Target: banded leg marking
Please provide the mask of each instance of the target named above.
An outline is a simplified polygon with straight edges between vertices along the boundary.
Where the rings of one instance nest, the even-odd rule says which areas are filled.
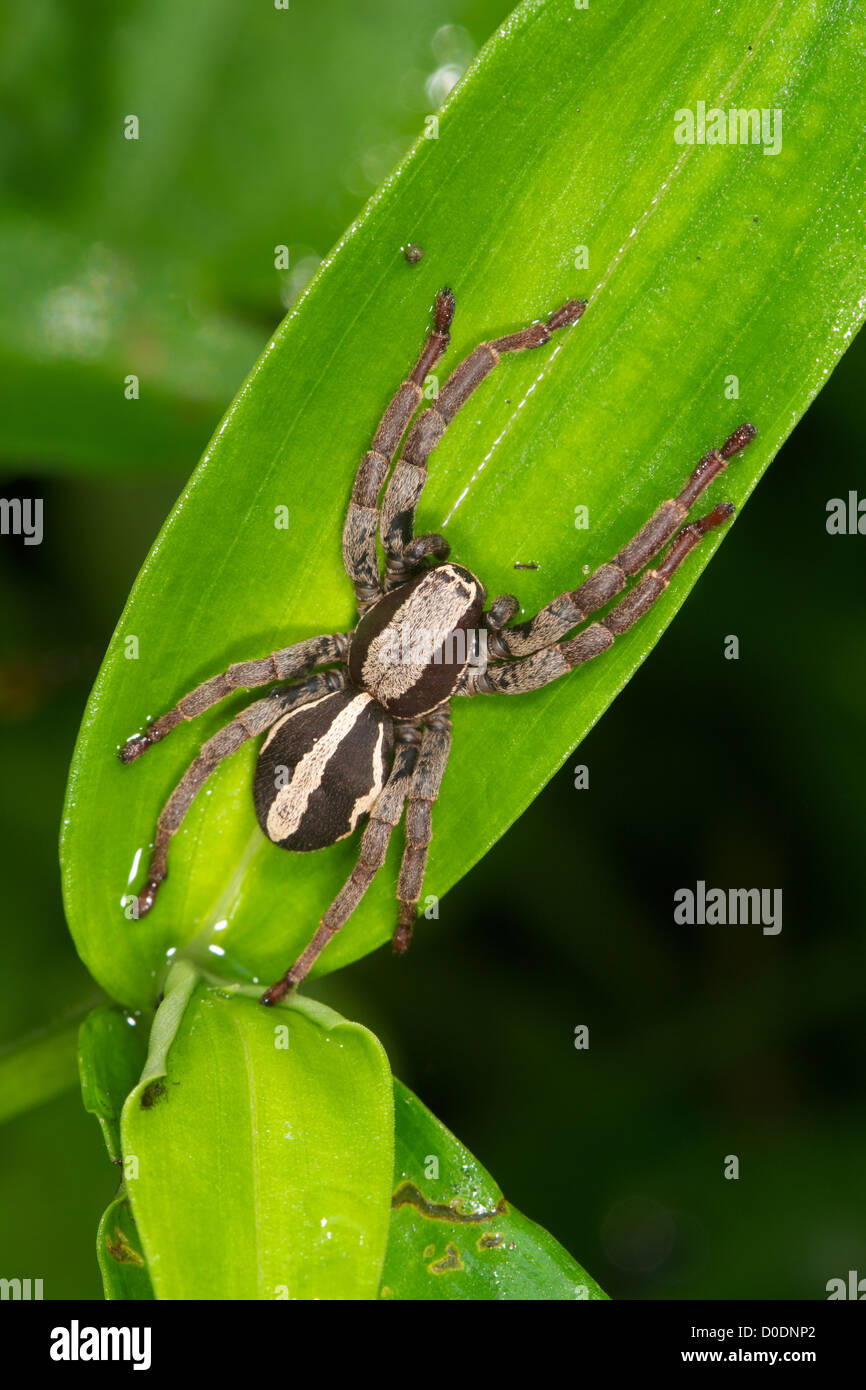
[[[506,661],[483,672],[469,675],[464,694],[518,694],[538,689],[609,649],[616,637],[623,634],[648,612],[667,587],[675,571],[694,547],[713,529],[726,523],[734,514],[733,503],[720,504],[706,515],[683,527],[676,537],[658,568],[647,571],[604,619],[591,625],[568,641],[554,644],[522,659]]]
[[[700,460],[680,493],[674,498],[666,500],[626,546],[609,562],[596,569],[579,588],[560,595],[528,621],[512,627],[493,626],[495,634],[487,644],[492,657],[522,657],[537,652],[563,637],[591,614],[604,606],[624,588],[627,579],[637,574],[674,535],[696,500],[727,466],[729,460],[752,440],[757,432],[752,424],[744,423],[730,435],[720,449],[712,449]]]
[[[434,405],[420,413],[413,424],[388,484],[382,506],[380,532],[387,563],[386,590],[405,582],[417,565],[417,545],[425,543],[430,547],[434,543],[447,554],[447,545],[441,536],[414,538],[415,513],[427,478],[427,459],[460,408],[498,363],[502,354],[533,349],[547,343],[554,332],[577,321],[586,307],[584,301],[570,300],[543,322],[532,324],[518,332],[481,344],[454,369],[443,386]]]
[[[343,557],[345,569],[353,584],[360,611],[364,611],[382,594],[376,550],[376,536],[379,518],[378,497],[396,450],[422,398],[424,380],[446,350],[455,306],[453,294],[446,286],[439,293],[435,301],[434,326],[408,379],[402,383],[384,413],[368,451],[359,465],[343,531]]]
[[[400,871],[397,893],[399,903],[398,922],[392,943],[395,953],[405,953],[411,942],[432,834],[432,808],[438,796],[450,753],[451,739],[450,712],[447,707],[433,714],[425,726],[419,755],[409,794],[406,818],[406,845]]]
[[[235,663],[224,673],[212,677],[181,698],[174,708],[152,722],[143,733],[135,734],[117,752],[122,763],[130,763],[163,738],[182,722],[192,720],[239,689],[257,687],[277,680],[288,681],[305,675],[316,666],[336,662],[344,662],[348,653],[349,635],[338,634],[311,638],[257,660]]]
[[[321,919],[318,929],[302,954],[285,974],[261,996],[261,1004],[274,1005],[304,979],[325,947],[353,913],[384,862],[391,835],[401,817],[418,756],[420,737],[415,727],[405,726],[396,731],[397,742],[391,771],[387,782],[373,808],[370,819],[362,835],[359,857],[347,881]]]
[[[243,744],[265,731],[289,710],[333,689],[336,681],[341,682],[345,679],[340,672],[328,672],[313,677],[290,689],[275,691],[247,707],[233,720],[203,744],[198,755],[189,766],[160,813],[145,887],[138,896],[137,917],[144,917],[152,908],[160,885],[167,875],[167,857],[171,839],[180,827],[197,794],[222,761],[238,750]]]

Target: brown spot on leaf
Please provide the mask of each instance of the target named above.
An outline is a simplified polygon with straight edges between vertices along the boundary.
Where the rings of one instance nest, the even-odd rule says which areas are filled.
[[[147,1085],[142,1093],[140,1102],[142,1110],[150,1110],[165,1093],[165,1086],[161,1080],[154,1080]]]
[[[144,1267],[145,1263],[143,1256],[131,1246],[125,1234],[119,1227],[115,1225],[114,1232],[114,1241],[113,1244],[110,1237],[106,1235],[106,1248],[109,1254],[119,1263],[129,1263]]]
[[[406,1181],[397,1188],[392,1197],[392,1210],[404,1205],[412,1205],[423,1215],[428,1218],[456,1224],[477,1223],[492,1219],[507,1212],[507,1205],[503,1197],[494,1209],[475,1212],[462,1212],[452,1204],[439,1203],[431,1201],[424,1196],[415,1184]]]
[[[501,1233],[489,1233],[480,1236],[477,1242],[477,1246],[479,1250],[491,1249],[503,1246],[505,1242],[504,1237]]]
[[[428,1266],[431,1273],[438,1274],[454,1271],[462,1271],[464,1267],[457,1247],[449,1242],[445,1255]]]

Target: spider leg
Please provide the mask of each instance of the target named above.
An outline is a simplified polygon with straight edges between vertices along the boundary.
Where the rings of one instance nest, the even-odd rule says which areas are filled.
[[[117,752],[123,763],[132,762],[182,722],[195,718],[237,690],[259,686],[275,681],[289,681],[305,675],[316,666],[345,660],[349,641],[347,634],[311,638],[277,651],[262,659],[235,663],[224,673],[214,676],[183,697],[172,710],[154,720],[143,733],[134,735]]]
[[[581,623],[592,613],[604,606],[624,588],[627,579],[637,574],[672,537],[699,496],[727,466],[729,460],[749,443],[757,433],[753,425],[745,423],[730,435],[720,449],[711,449],[698,463],[679,495],[664,502],[630,542],[609,562],[596,569],[579,588],[560,595],[529,620],[512,628],[489,622],[496,604],[492,606],[487,624],[496,635],[489,640],[488,651],[492,657],[524,657],[551,645]]]
[[[489,633],[499,634],[508,622],[516,615],[520,607],[519,601],[514,595],[504,594],[496,598],[491,604],[489,609],[483,616],[484,625]]]
[[[449,757],[451,742],[451,727],[450,710],[446,704],[426,719],[419,756],[409,791],[406,819],[406,846],[401,865],[397,891],[399,903],[398,923],[392,942],[395,953],[404,953],[411,941],[432,835],[432,809],[438,795]]]
[[[346,571],[354,586],[359,609],[363,614],[382,594],[376,549],[376,536],[379,519],[378,498],[396,449],[422,397],[424,380],[447,348],[455,304],[452,292],[446,286],[436,297],[433,329],[410,376],[400,386],[383,415],[368,451],[359,464],[343,532],[343,558]]]
[[[457,694],[518,694],[541,688],[574,668],[600,655],[647,612],[666,589],[675,571],[690,552],[708,532],[730,520],[736,510],[731,502],[720,504],[706,515],[683,527],[677,535],[658,568],[648,570],[631,590],[615,605],[604,619],[591,625],[566,642],[555,643],[522,659],[508,660],[485,671],[468,672],[466,681]]]
[[[261,1003],[272,1006],[305,978],[323,949],[353,913],[384,862],[391,835],[401,817],[418,755],[420,738],[417,729],[410,725],[398,725],[395,730],[396,748],[389,778],[374,806],[362,836],[358,860],[345,884],[324,914],[310,943],[289,970],[261,996]]]
[[[295,687],[275,691],[250,705],[202,745],[199,754],[189,766],[159,815],[155,840],[145,887],[138,896],[137,917],[143,917],[151,910],[160,884],[166,878],[168,849],[172,838],[179,828],[197,794],[220,763],[250,739],[262,733],[293,707],[307,702],[335,687],[335,682],[344,683],[342,673],[330,672],[314,676]]]
[[[446,544],[440,536],[414,538],[415,512],[427,478],[427,459],[460,408],[497,364],[502,354],[537,348],[548,342],[553,332],[577,321],[585,309],[584,301],[572,300],[563,305],[543,323],[534,323],[520,331],[480,345],[454,369],[439,392],[434,405],[420,413],[413,424],[388,484],[381,510],[380,533],[387,563],[386,590],[403,583],[418,566],[418,545],[424,542],[441,547]]]

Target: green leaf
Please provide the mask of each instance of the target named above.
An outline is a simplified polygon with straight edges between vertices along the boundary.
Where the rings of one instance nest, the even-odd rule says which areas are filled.
[[[0,1122],[54,1098],[73,1086],[76,1079],[76,1044],[81,1024],[81,1009],[70,1017],[62,1018],[0,1050]]]
[[[124,1181],[120,1133],[120,1121],[125,1100],[140,1079],[148,1051],[141,1021],[112,1006],[100,1006],[90,1012],[82,1024],[79,1035],[79,1068],[83,1103],[86,1110],[96,1117],[101,1127],[110,1159],[116,1165],[120,1184],[118,1192],[102,1216],[97,1233],[97,1257],[106,1298],[110,1300],[153,1299],[150,1277],[141,1247]]]
[[[386,1247],[393,1158],[393,1100],[389,1068],[380,1044],[367,1030],[308,1000],[268,1012],[253,998],[197,983],[174,970],[163,1006],[171,1015],[140,1082],[125,1104],[122,1123],[123,1154],[134,1219],[158,1299],[354,1299],[376,1297]]]
[[[86,1107],[100,1119],[113,1161],[122,1163],[117,1135],[118,1097],[128,1094],[122,1116],[124,1185],[100,1222],[97,1252],[108,1299],[169,1298],[354,1298],[563,1299],[606,1297],[595,1283],[549,1234],[512,1208],[484,1168],[400,1082],[392,1081],[381,1046],[368,1031],[309,999],[266,1013],[247,992],[204,984],[187,962],[180,962],[170,972],[164,999],[155,1017],[147,1063],[141,1071],[142,1044],[119,1009],[95,1009],[81,1030],[81,1068]]]
[[[390,395],[416,355],[436,288],[447,281],[459,302],[449,366],[481,340],[540,316],[575,294],[590,299],[582,322],[545,349],[503,362],[460,415],[435,453],[418,527],[447,532],[454,557],[481,575],[491,595],[516,589],[528,615],[617,551],[661,500],[679,489],[693,462],[744,418],[756,423],[759,437],[712,492],[741,504],[850,341],[866,306],[866,241],[861,233],[866,103],[862,26],[848,6],[783,6],[773,0],[575,7],[567,0],[523,4],[490,43],[441,113],[437,138],[423,139],[323,267],[241,391],[143,569],[109,649],[86,714],[70,778],[63,851],[68,918],[80,953],[105,988],[131,1006],[152,1003],[170,951],[181,949],[234,977],[269,981],[291,964],[350,869],[357,845],[349,841],[312,856],[290,856],[262,839],[249,794],[255,750],[248,745],[213,776],[172,845],[169,878],[153,913],[138,923],[124,917],[123,896],[140,884],[158,810],[201,742],[242,705],[240,698],[180,729],[131,768],[116,763],[114,748],[193,685],[230,664],[317,633],[349,629],[354,611],[340,561],[340,534],[354,471]],[[717,533],[683,566],[660,603],[609,654],[542,692],[513,699],[456,701],[454,750],[438,806],[425,893],[442,896],[519,815],[641,664],[722,539]],[[783,149],[769,156],[760,145],[677,145],[675,112],[698,102],[783,112]],[[393,928],[398,835],[385,870],[318,968],[334,970],[384,942]],[[407,266],[399,249],[410,238],[426,248],[420,265]],[[588,507],[589,531],[575,530],[575,507]],[[289,508],[290,530],[273,525],[279,506]],[[515,574],[514,562],[540,565]]]
[[[116,249],[85,241],[29,216],[0,216],[0,295],[5,307],[0,329],[0,446],[6,459],[23,460],[53,469],[75,466],[114,473],[177,467],[206,439],[219,410],[253,362],[260,343],[254,330],[231,315],[182,298],[169,272],[130,257],[128,248]],[[137,377],[137,396],[127,396],[128,375]]]
[[[140,1238],[132,1214],[129,1198],[122,1192],[109,1206],[100,1221],[97,1237],[97,1257],[107,1300],[153,1300],[154,1294],[147,1263],[141,1250]]]
[[[147,1052],[141,1022],[112,1006],[102,1006],[91,1011],[82,1024],[79,1034],[79,1071],[84,1109],[96,1117],[102,1130],[109,1156],[114,1162],[119,1162],[121,1155],[119,1126],[123,1106],[127,1096],[140,1079]]]
[[[512,1207],[484,1168],[405,1086],[395,1080],[395,1183],[390,1230],[380,1297],[401,1300],[563,1300],[607,1298],[598,1285],[547,1232]]]

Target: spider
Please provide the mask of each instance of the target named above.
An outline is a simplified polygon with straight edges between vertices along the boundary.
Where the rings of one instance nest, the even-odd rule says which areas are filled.
[[[343,560],[355,592],[360,621],[351,633],[313,637],[259,659],[236,663],[197,687],[118,750],[121,761],[129,764],[183,721],[196,718],[238,689],[280,683],[205,742],[160,813],[146,885],[136,900],[138,917],[150,911],[166,873],[168,846],[198,792],[219,764],[249,740],[265,733],[254,774],[253,799],[261,830],[277,846],[306,853],[334,844],[365,824],[357,863],[298,960],[260,999],[272,1006],[304,979],[326,944],[347,921],[384,862],[391,835],[406,809],[406,842],[396,890],[400,908],[392,946],[403,953],[411,940],[432,832],[432,814],[450,752],[450,698],[456,696],[519,694],[536,690],[604,652],[651,608],[685,558],[707,533],[731,519],[735,507],[725,501],[690,524],[682,525],[697,498],[756,433],[745,422],[697,464],[679,495],[666,501],[613,559],[597,568],[577,589],[559,595],[526,622],[512,623],[520,605],[513,595],[498,596],[486,609],[486,588],[469,570],[448,560],[449,547],[442,534],[415,534],[415,513],[426,482],[428,457],[461,406],[505,354],[539,348],[556,332],[579,321],[586,303],[571,299],[545,320],[478,346],[452,371],[432,405],[416,416],[424,382],[447,349],[456,300],[445,287],[436,296],[433,325],[414,368],[390,401],[356,476],[343,532]],[[592,614],[606,606],[643,569],[639,580],[601,619],[568,636]],[[671,544],[657,568],[645,568],[669,540]],[[407,438],[379,501],[398,446],[408,428]],[[384,574],[377,559],[377,530],[385,557]]]

